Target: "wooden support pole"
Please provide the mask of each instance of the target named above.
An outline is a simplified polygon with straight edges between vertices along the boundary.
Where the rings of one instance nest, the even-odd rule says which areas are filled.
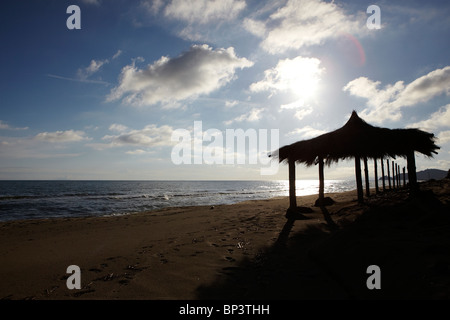
[[[295,161],[291,160],[290,159],[288,163],[289,167],[289,185],[290,209],[294,209],[294,211],[297,207],[296,198],[296,184]]]
[[[393,161],[391,161],[392,167],[392,178],[393,186],[394,190],[396,187],[395,178],[396,180],[395,175],[395,170],[394,168],[395,166]]]
[[[370,197],[370,186],[369,179],[368,168],[367,157],[365,157],[363,158],[364,166],[365,182],[366,192],[366,196],[369,197]]]
[[[398,184],[397,173],[397,165],[395,162],[394,166],[393,171],[394,169],[394,176],[395,184],[396,188],[398,188]]]
[[[397,164],[396,162],[394,168],[395,176],[394,174],[396,188],[400,187],[398,185],[398,175]]]
[[[378,179],[377,164],[377,160],[378,159],[374,158],[374,171],[375,185],[375,189],[377,195],[379,192]]]
[[[414,149],[407,154],[407,160],[408,178],[409,182],[411,191],[416,192],[414,191],[418,191],[418,187],[416,171],[415,160]]]
[[[390,172],[389,165],[389,159],[386,159],[387,165],[387,173],[388,181],[389,189],[393,188],[391,186]]]
[[[401,188],[400,187],[399,181],[400,182],[399,178],[398,174],[399,176],[398,167],[398,163],[396,163],[395,166],[395,180],[398,180],[396,181],[397,185],[397,188]]]
[[[403,187],[407,188],[406,187],[406,176],[405,167],[403,167]]]
[[[320,155],[318,159],[319,169],[319,201],[322,205],[323,204],[324,194],[324,164],[323,159]]]
[[[382,180],[383,192],[386,191],[385,177],[384,164],[384,160],[382,157],[381,159],[380,163],[381,161],[382,176]]]
[[[360,158],[359,156],[355,156],[355,169],[356,181],[357,189],[358,201],[359,203],[363,203],[364,202],[363,195],[363,191],[361,173],[361,167]]]
[[[396,177],[395,175],[396,183],[396,187],[399,188],[399,185],[398,181],[399,183],[398,174],[398,165],[396,162],[395,167]]]

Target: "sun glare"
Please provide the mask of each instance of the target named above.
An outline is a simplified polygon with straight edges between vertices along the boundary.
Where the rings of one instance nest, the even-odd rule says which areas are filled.
[[[298,57],[291,60],[287,59],[280,62],[278,66],[278,74],[281,82],[285,89],[287,89],[302,99],[305,100],[312,97],[317,91],[320,79],[320,76],[323,70],[319,65],[320,63],[319,59],[311,58]]]

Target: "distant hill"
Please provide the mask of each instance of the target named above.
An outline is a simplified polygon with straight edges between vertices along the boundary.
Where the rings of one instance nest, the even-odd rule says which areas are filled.
[[[442,179],[446,177],[448,173],[448,171],[437,169],[428,169],[421,171],[417,172],[417,180],[428,180],[433,179],[437,180]],[[404,173],[400,174],[400,179],[403,180],[403,174]],[[408,173],[406,173],[406,178],[408,181]],[[385,176],[385,179],[387,179],[387,176]],[[382,178],[378,179],[382,181]]]

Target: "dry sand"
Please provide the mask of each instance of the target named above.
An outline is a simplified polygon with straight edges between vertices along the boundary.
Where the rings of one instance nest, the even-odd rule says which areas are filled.
[[[151,300],[186,299],[364,299],[380,298],[405,299],[413,298],[450,299],[450,181],[445,179],[420,185],[423,193],[412,198],[407,191],[388,192],[369,198],[363,206],[356,203],[356,192],[328,194],[336,203],[323,209],[312,206],[317,196],[298,197],[298,205],[312,207],[313,212],[304,215],[309,219],[290,221],[284,217],[289,203],[288,198],[280,198],[211,207],[170,208],[157,211],[114,217],[58,219],[19,221],[0,223],[0,299],[147,299]],[[381,290],[369,290],[365,284],[369,275],[365,272],[369,265],[378,265],[381,269]],[[81,269],[81,289],[69,290],[66,285],[68,265],[78,265]]]

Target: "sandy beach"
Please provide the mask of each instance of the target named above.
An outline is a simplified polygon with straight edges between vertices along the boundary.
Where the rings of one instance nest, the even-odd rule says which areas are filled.
[[[313,212],[305,214],[305,220],[287,220],[285,215],[289,202],[287,197],[244,202],[231,205],[173,208],[122,216],[95,218],[69,218],[5,222],[0,224],[0,299],[34,299],[38,300],[75,299],[144,299],[152,300],[207,299],[444,299],[450,298],[450,179],[421,183],[421,193],[413,198],[406,189],[372,196],[362,205],[357,204],[355,191],[328,195],[336,204],[323,208],[313,207],[318,195],[298,197],[298,205],[312,208]],[[369,290],[366,285],[367,269],[371,265],[378,265],[381,271],[381,290]],[[81,289],[69,290],[65,284],[69,275],[66,270],[71,264],[81,267]]]

